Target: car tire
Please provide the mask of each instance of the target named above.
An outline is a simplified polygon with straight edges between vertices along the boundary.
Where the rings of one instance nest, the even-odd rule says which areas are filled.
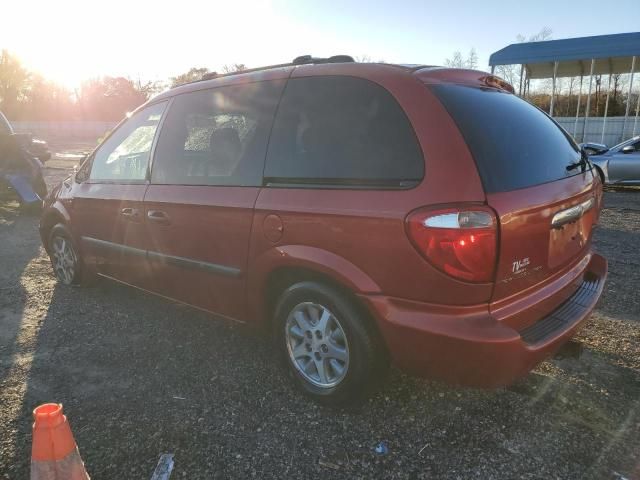
[[[281,294],[275,310],[274,339],[286,369],[299,389],[320,403],[336,406],[360,403],[386,375],[388,364],[387,358],[376,330],[363,308],[359,307],[352,298],[336,288],[314,281],[304,281],[290,286]]]
[[[54,273],[59,282],[65,285],[80,285],[82,280],[83,264],[79,250],[76,245],[71,234],[65,225],[61,224],[56,224],[51,230],[49,234],[48,251]]]

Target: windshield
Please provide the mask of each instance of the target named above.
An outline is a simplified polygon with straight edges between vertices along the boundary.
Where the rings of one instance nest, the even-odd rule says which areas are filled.
[[[640,140],[640,136],[635,136],[620,143],[610,148],[610,150],[618,150],[636,141]]]

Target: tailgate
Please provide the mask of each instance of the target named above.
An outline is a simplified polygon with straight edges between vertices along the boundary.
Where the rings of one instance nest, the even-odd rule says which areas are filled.
[[[571,137],[545,113],[531,104],[504,90],[463,85],[444,84],[431,87],[456,122],[475,160],[484,188],[488,205],[497,213],[499,225],[499,239],[493,302],[524,293],[536,285],[540,286],[577,263],[587,254],[591,240],[592,227],[598,216],[600,185],[585,157]]]
[[[597,211],[599,200],[596,195],[594,178],[590,170],[581,174],[561,180],[517,191],[488,194],[487,199],[490,206],[497,212],[500,226],[500,244],[496,274],[496,280],[492,301],[500,300],[523,291],[562,272],[581,260],[589,252],[593,226],[597,219]]]

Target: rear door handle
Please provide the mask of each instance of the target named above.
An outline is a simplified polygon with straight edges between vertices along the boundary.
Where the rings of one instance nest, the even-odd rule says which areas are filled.
[[[165,212],[158,210],[147,210],[147,216],[148,220],[161,225],[169,225],[170,221],[168,216]]]
[[[139,210],[135,208],[127,207],[126,208],[122,208],[120,214],[124,217],[130,220],[137,220],[139,217]]]

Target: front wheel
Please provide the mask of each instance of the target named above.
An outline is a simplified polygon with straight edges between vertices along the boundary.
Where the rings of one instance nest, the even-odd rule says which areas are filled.
[[[78,251],[69,232],[65,226],[61,224],[56,224],[50,232],[48,249],[50,258],[55,275],[60,282],[66,285],[79,284],[81,274],[82,266]]]
[[[387,362],[376,331],[366,314],[355,302],[341,291],[320,283],[308,281],[291,285],[281,296],[275,313],[275,338],[287,369],[300,389],[320,402],[335,405],[341,405],[359,402],[384,377]]]

